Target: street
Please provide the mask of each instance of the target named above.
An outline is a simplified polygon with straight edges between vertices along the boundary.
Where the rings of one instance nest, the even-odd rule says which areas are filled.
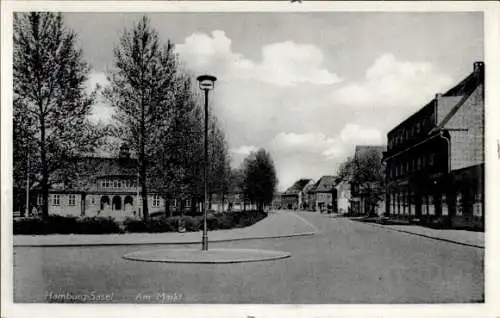
[[[282,260],[252,263],[211,265],[203,264],[173,264],[130,261],[122,258],[125,253],[148,249],[199,247],[195,245],[152,245],[73,247],[14,247],[14,302],[44,302],[54,300],[53,295],[69,293],[74,296],[92,294],[96,302],[141,303],[261,303],[265,304],[288,303],[294,304],[303,303],[333,304],[346,303],[417,303],[484,302],[484,249],[460,245],[393,231],[344,218],[331,218],[327,215],[300,211],[299,215],[318,229],[317,235],[291,238],[263,239],[209,244],[209,248],[252,248],[285,251],[292,254],[290,258]]]

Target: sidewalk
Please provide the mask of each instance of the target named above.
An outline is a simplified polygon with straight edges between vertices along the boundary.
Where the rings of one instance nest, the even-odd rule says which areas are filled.
[[[163,233],[139,233],[117,234],[93,235],[40,235],[36,236],[24,235],[13,235],[13,246],[81,246],[104,245],[129,245],[152,244],[194,244],[201,243],[202,231],[198,232],[174,233],[171,232]],[[295,213],[289,213],[281,211],[270,212],[267,217],[253,225],[245,228],[226,230],[209,231],[208,236],[209,242],[217,242],[241,240],[271,238],[278,238],[311,235],[315,234],[315,229],[309,224]]]
[[[485,246],[484,232],[477,232],[464,230],[450,229],[436,229],[415,225],[383,225],[375,223],[364,223],[366,224],[391,230],[420,236],[443,241],[480,248],[484,248]]]

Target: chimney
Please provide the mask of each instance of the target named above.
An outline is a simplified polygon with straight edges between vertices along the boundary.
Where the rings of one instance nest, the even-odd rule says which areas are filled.
[[[484,62],[480,61],[475,61],[473,65],[474,65],[474,71],[475,73],[479,73],[483,72],[484,68]]]

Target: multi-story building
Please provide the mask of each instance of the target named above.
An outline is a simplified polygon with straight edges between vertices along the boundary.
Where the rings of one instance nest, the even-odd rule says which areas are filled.
[[[282,194],[281,199],[283,208],[288,209],[292,209],[296,210],[297,209],[302,208],[305,196],[303,189],[309,184],[313,183],[313,180],[309,179],[299,179],[290,187],[284,192]]]
[[[318,182],[315,183],[311,182],[304,187],[303,191],[304,195],[303,199],[302,208],[304,210],[315,211],[316,207],[316,192],[315,192]]]
[[[351,182],[348,176],[347,177],[338,179],[335,185],[337,196],[337,213],[342,214],[347,213],[351,211]]]
[[[315,187],[314,191],[316,195],[316,211],[322,212],[336,212],[337,208],[337,192],[335,187],[337,178],[334,176],[322,176],[318,181]]]
[[[394,216],[423,219],[432,222],[449,222],[451,226],[484,227],[484,62],[476,62],[472,73],[455,86],[443,94],[437,94],[433,100],[400,123],[387,134],[388,148],[385,155],[387,187],[386,192],[386,213]]]

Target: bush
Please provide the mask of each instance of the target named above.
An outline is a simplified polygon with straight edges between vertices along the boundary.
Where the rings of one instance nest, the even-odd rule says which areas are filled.
[[[203,224],[203,219],[199,217],[185,216],[183,216],[182,219],[184,220],[185,224],[186,231],[191,232],[199,231],[202,228]]]
[[[14,234],[38,235],[49,234],[63,234],[78,233],[79,225],[76,217],[70,216],[63,216],[53,215],[46,218],[35,217],[37,218],[26,218],[14,220],[13,229]]]
[[[110,217],[86,217],[80,218],[69,216],[62,216],[52,215],[46,218],[27,218],[15,219],[13,225],[13,230],[14,234],[36,235],[51,234],[98,234],[121,233],[125,232],[134,233],[149,233],[172,232],[178,231],[179,221],[183,220],[186,231],[193,232],[201,230],[203,226],[203,216],[180,216],[151,218],[148,222],[135,218],[126,218],[123,222],[123,230],[120,226],[120,224]],[[267,213],[256,211],[244,211],[240,212],[228,212],[209,214],[207,217],[207,228],[209,231],[223,229],[240,228],[252,225],[267,216]]]
[[[120,226],[113,218],[109,217],[99,217],[85,217],[78,220],[79,225],[77,233],[84,234],[101,234],[120,233],[124,233]]]
[[[118,223],[111,218],[99,217],[89,217],[79,218],[72,216],[67,216],[51,215],[46,218],[25,218],[17,220],[14,220],[13,229],[14,234],[38,235],[51,234],[96,234],[119,233],[123,232]]]
[[[46,231],[43,220],[40,218],[24,218],[20,219],[13,219],[13,234],[21,235],[46,234]]]

